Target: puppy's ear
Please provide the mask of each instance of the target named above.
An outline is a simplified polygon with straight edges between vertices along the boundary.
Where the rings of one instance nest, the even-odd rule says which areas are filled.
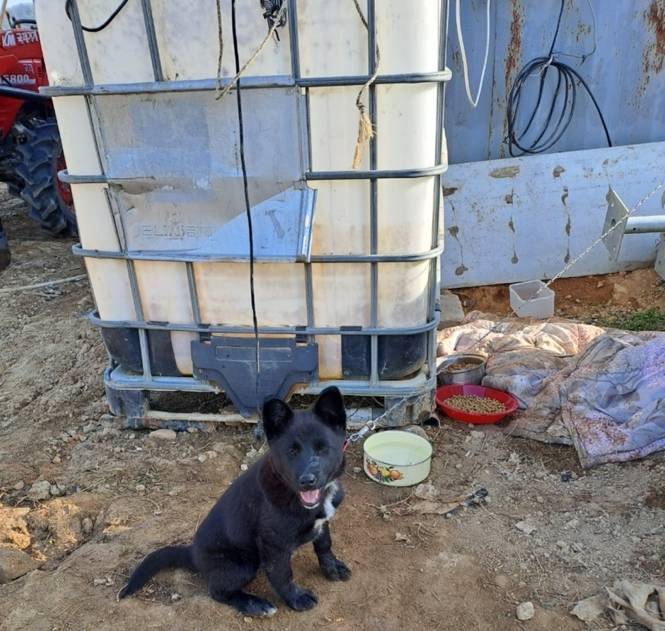
[[[345,431],[347,418],[342,395],[337,387],[331,386],[322,391],[314,406],[314,411],[318,418],[333,429],[339,431]]]
[[[268,442],[272,442],[282,434],[291,422],[294,416],[293,412],[287,403],[277,398],[272,398],[265,402],[263,408],[263,424]]]

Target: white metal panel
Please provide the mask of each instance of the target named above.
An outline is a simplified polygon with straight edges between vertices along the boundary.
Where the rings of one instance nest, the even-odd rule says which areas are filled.
[[[444,177],[445,211],[445,247],[443,257],[443,286],[451,288],[551,278],[601,235],[607,207],[606,194],[611,183],[630,208],[665,178],[665,142],[452,165]],[[658,234],[626,235],[618,263],[613,262],[606,248],[600,243],[565,275],[574,276],[609,273],[653,264]],[[658,193],[639,210],[638,215],[662,213],[665,199]]]

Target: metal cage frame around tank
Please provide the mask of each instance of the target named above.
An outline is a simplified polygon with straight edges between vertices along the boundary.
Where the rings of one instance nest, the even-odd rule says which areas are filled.
[[[377,66],[375,0],[367,0],[368,48],[368,75],[359,76],[302,77],[300,71],[300,54],[298,40],[297,0],[286,0],[290,37],[291,77],[242,77],[239,81],[241,90],[275,87],[297,87],[305,91],[307,138],[305,180],[370,180],[370,255],[314,255],[294,260],[304,266],[307,327],[258,327],[258,335],[277,334],[305,337],[310,340],[319,335],[370,335],[370,374],[368,380],[331,380],[313,382],[298,388],[300,393],[315,394],[328,385],[337,385],[348,395],[368,395],[390,397],[414,397],[434,391],[436,383],[436,332],[439,321],[439,269],[442,246],[439,242],[439,218],[441,210],[441,180],[448,164],[441,160],[444,147],[443,124],[445,85],[452,75],[446,65],[446,43],[448,24],[447,0],[442,0],[439,29],[438,71],[434,72],[378,75],[368,88],[369,117],[375,122],[377,110],[376,84],[437,83],[437,113],[434,166],[425,168],[377,170],[377,134],[369,142],[369,170],[311,171],[311,153],[309,88],[364,85],[373,75]],[[252,326],[205,325],[201,320],[193,262],[249,262],[249,256],[183,254],[169,251],[159,252],[128,251],[125,240],[119,234],[120,252],[85,249],[79,244],[73,246],[73,253],[84,258],[125,260],[137,320],[117,321],[101,320],[95,310],[88,316],[95,326],[106,328],[130,328],[138,331],[143,375],[130,374],[115,366],[112,358],[104,376],[105,385],[117,390],[219,392],[222,388],[194,377],[166,377],[153,375],[147,334],[149,330],[198,333],[202,336],[213,334],[254,334]],[[433,177],[435,187],[432,214],[432,242],[429,251],[410,254],[378,255],[378,179]],[[154,77],[152,83],[94,84],[77,2],[72,0],[70,16],[84,82],[82,86],[53,86],[42,88],[42,92],[52,97],[84,96],[94,135],[96,152],[100,152],[100,132],[95,114],[95,97],[116,94],[211,91],[218,89],[220,82],[216,79],[173,81],[164,80],[150,0],[141,0],[141,4]],[[317,327],[314,321],[312,269],[314,263],[366,263],[370,265],[370,327]],[[405,263],[429,260],[427,323],[411,327],[378,327],[378,263]],[[145,321],[134,264],[135,260],[181,262],[186,265],[189,292],[195,325]],[[386,335],[409,335],[427,333],[427,375],[425,379],[414,377],[399,381],[380,380],[378,373],[378,337]],[[103,175],[103,161],[99,159],[102,175],[93,177],[60,172],[61,180],[70,184],[108,183],[113,181]],[[230,78],[221,80],[221,86],[228,85]],[[255,262],[260,265],[262,258],[255,257]],[[114,203],[106,193],[111,208]]]

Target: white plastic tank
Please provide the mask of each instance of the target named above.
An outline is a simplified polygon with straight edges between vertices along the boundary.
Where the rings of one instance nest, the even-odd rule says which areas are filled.
[[[343,380],[352,372],[345,369],[341,330],[357,327],[411,331],[427,329],[429,355],[435,325],[435,296],[440,176],[446,162],[442,123],[442,0],[374,0],[358,2],[365,18],[374,13],[379,76],[373,88],[376,140],[364,148],[356,173],[395,171],[397,177],[325,178],[324,172],[350,172],[358,133],[357,78],[371,75],[368,31],[351,0],[296,0],[293,13],[246,70],[241,81],[245,113],[245,149],[252,204],[259,232],[255,276],[258,324],[265,328],[298,327],[339,330],[337,334],[318,334],[318,380]],[[100,320],[136,326],[138,320],[188,326],[205,325],[251,327],[245,212],[241,184],[235,90],[217,101],[215,86],[220,46],[217,0],[129,0],[101,32],[84,31],[78,45],[65,0],[36,0],[37,20],[76,208],[80,238]],[[269,29],[259,0],[236,0],[240,65],[259,48]],[[221,0],[221,82],[235,75],[231,0]],[[199,333],[168,329],[179,374],[193,375],[191,344]],[[103,24],[120,0],[76,0],[81,23],[86,27]],[[293,215],[292,199],[307,188],[316,190],[311,233]],[[274,250],[282,242],[286,252],[306,232],[304,256],[278,258]],[[429,356],[416,371],[402,378],[431,383]],[[237,260],[205,260],[230,251],[238,253]],[[138,313],[132,286],[133,272],[142,314]],[[338,85],[312,85],[324,78],[336,78]],[[297,61],[292,39],[297,26]],[[119,253],[117,259],[91,253]],[[378,302],[375,311],[370,303],[374,291]],[[273,87],[256,88],[262,80]],[[308,283],[313,291],[308,309]],[[80,61],[82,45],[88,60]],[[348,257],[338,263],[329,257]]]

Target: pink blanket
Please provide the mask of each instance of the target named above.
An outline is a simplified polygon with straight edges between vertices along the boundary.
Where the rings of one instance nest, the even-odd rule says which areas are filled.
[[[597,327],[565,321],[552,321],[532,324],[513,319],[505,322],[477,313],[471,313],[464,324],[440,332],[440,354],[465,351],[481,352],[490,356],[483,385],[511,392],[520,402],[522,410],[503,428],[508,433],[547,442],[574,444],[583,466],[589,467],[606,462],[624,461],[642,457],[665,447],[665,334],[606,331]]]

